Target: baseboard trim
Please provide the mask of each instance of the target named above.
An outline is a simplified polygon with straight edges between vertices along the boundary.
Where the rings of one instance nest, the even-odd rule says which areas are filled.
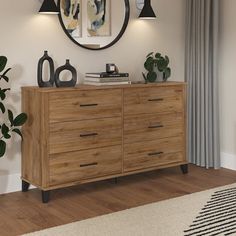
[[[8,193],[21,191],[21,174],[19,173],[15,173],[17,174],[5,175],[0,175],[0,194],[4,194]],[[34,186],[30,186],[31,189],[35,187]]]
[[[222,151],[221,156],[221,167],[233,170],[236,170],[236,155],[232,154],[224,153]]]

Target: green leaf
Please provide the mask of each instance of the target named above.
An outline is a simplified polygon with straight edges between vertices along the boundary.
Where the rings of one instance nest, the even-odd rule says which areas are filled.
[[[2,72],[4,70],[7,63],[7,58],[4,56],[0,56],[0,72]]]
[[[145,57],[147,58],[153,55],[154,52],[152,52],[150,53]]]
[[[3,124],[1,128],[2,136],[3,134],[4,138],[8,139],[12,137],[10,136],[9,131],[9,127],[5,124]]]
[[[6,142],[2,140],[0,140],[0,157],[3,157],[6,151]]]
[[[6,97],[6,91],[10,90],[10,88],[4,89],[2,91],[0,87],[0,96],[1,100],[4,100]]]
[[[4,77],[11,69],[12,68],[8,68],[3,74]]]
[[[145,74],[143,72],[142,74],[145,81],[146,82],[147,82],[147,78]]]
[[[165,59],[168,67],[170,61],[168,56],[165,56]]]
[[[154,61],[152,57],[148,57],[150,58],[147,58],[146,62],[144,63],[144,67],[147,71],[152,72],[153,71]]]
[[[9,82],[9,78],[7,76],[3,75],[1,76],[0,77],[0,81],[2,78],[7,82]]]
[[[4,112],[5,114],[5,110],[6,110],[4,105],[1,101],[0,104],[0,108],[3,114]]]
[[[23,136],[20,130],[16,128],[12,130],[14,132],[18,134],[22,139],[23,141]]]
[[[159,59],[161,56],[161,54],[160,53],[156,53],[155,56],[155,58]]]
[[[152,83],[156,81],[157,77],[157,76],[156,72],[150,72],[147,74],[147,78],[148,82],[151,82]]]
[[[8,117],[12,127],[14,124],[13,125],[14,118],[13,114],[11,110],[8,110]]]
[[[163,80],[166,81],[167,81],[167,80],[171,75],[171,69],[169,67],[165,69],[163,75]]]
[[[27,115],[24,113],[22,113],[18,115],[13,121],[14,126],[21,126],[25,123],[27,119]]]

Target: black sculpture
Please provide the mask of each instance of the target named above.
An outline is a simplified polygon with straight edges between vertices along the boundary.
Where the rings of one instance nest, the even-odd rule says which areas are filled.
[[[38,65],[37,78],[39,87],[53,87],[54,81],[54,63],[52,58],[48,56],[48,52],[46,51],[44,51],[44,56],[39,59]],[[50,62],[49,63],[50,76],[49,81],[44,81],[43,78],[43,63],[46,61]]]
[[[57,87],[74,87],[76,85],[77,79],[77,72],[75,68],[71,65],[68,59],[66,60],[66,64],[58,68],[57,69],[55,73],[55,78],[54,76],[55,83]],[[72,76],[71,80],[67,81],[61,81],[60,78],[60,73],[65,70],[67,70],[71,72]]]

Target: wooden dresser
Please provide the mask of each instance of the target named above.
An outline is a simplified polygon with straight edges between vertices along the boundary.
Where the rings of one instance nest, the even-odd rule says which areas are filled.
[[[181,166],[183,173],[187,173],[186,149],[186,84],[179,82],[168,82],[164,83],[98,87],[92,86],[81,86],[74,88],[50,88],[22,87],[22,111],[28,113],[29,119],[23,128],[24,141],[22,143],[22,191],[27,191],[31,183],[42,190],[42,199],[44,203],[49,202],[49,191],[55,189],[90,182],[123,176],[177,165]]]

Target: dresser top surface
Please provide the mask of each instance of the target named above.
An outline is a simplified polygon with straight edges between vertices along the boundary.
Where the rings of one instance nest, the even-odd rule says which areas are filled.
[[[61,88],[53,87],[48,87],[40,88],[37,86],[28,86],[22,87],[22,90],[32,90],[40,92],[46,92],[65,91],[75,91],[91,90],[95,90],[114,89],[123,89],[142,88],[150,88],[159,87],[178,86],[183,86],[187,84],[184,82],[170,81],[166,81],[168,82],[149,83],[148,84],[140,83],[135,83],[128,85],[118,85],[110,86],[112,85],[107,86],[103,86],[83,85],[78,85],[75,87],[70,87],[66,88],[66,87]]]

